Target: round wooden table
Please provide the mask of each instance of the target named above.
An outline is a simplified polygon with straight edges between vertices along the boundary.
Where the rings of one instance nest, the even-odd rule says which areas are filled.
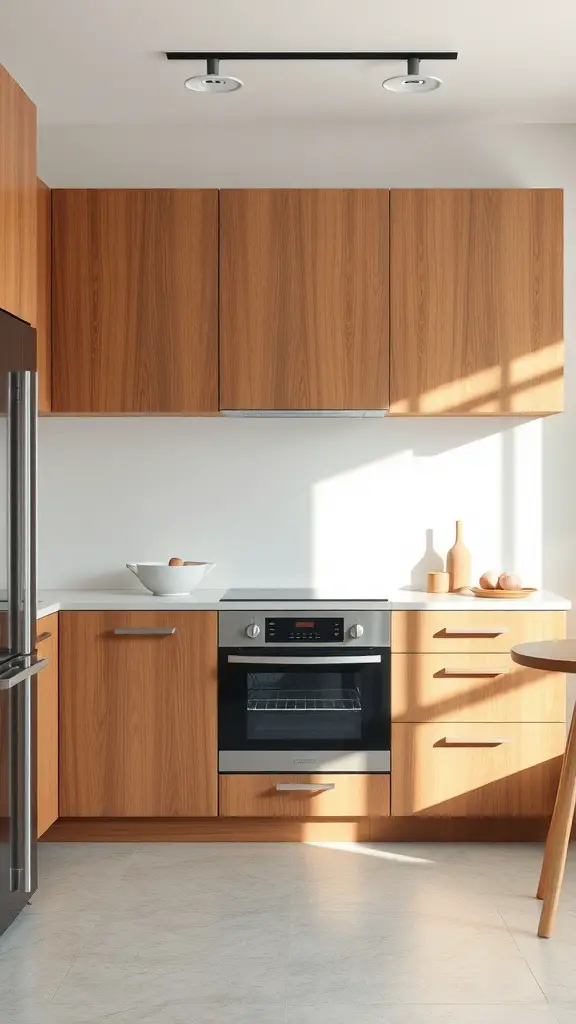
[[[576,804],[576,704],[571,721],[556,800],[549,830],[537,893],[537,897],[544,900],[538,931],[540,937],[550,938],[553,933]],[[576,639],[555,640],[521,644],[511,648],[512,661],[523,666],[548,672],[576,673]]]

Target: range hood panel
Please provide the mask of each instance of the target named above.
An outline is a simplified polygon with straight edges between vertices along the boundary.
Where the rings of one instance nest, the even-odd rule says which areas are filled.
[[[382,418],[388,414],[388,410],[379,409],[373,410],[257,410],[221,409],[221,415],[232,417],[259,418]]]

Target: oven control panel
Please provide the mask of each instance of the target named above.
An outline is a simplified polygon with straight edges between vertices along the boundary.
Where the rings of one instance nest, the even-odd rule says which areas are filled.
[[[279,616],[265,618],[265,643],[286,644],[318,643],[322,644],[344,642],[344,617],[314,617],[298,618]]]
[[[282,648],[310,648],[314,646],[341,649],[351,649],[355,647],[386,647],[390,645],[390,611],[386,609],[366,609],[350,610],[340,607],[296,608],[238,608],[218,611],[218,643],[220,648]]]

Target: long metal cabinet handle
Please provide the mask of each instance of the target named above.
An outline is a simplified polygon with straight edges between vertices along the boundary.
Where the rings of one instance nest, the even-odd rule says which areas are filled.
[[[494,637],[507,634],[509,631],[508,627],[485,627],[481,629],[476,629],[469,627],[460,629],[446,628],[443,630],[445,637]]]
[[[381,655],[368,655],[356,657],[329,656],[309,657],[241,655],[228,655],[228,663],[266,665],[299,665],[304,666],[333,665],[352,666],[367,664],[379,664],[382,660]]]
[[[123,627],[112,630],[114,636],[169,636],[177,633],[177,627]]]
[[[336,789],[336,783],[277,783],[275,787],[277,791],[281,792],[300,791],[328,791]]]
[[[444,737],[444,746],[496,746],[512,742],[510,738],[504,737],[481,737],[459,736]]]
[[[49,663],[49,659],[42,659],[31,666],[4,676],[0,678],[0,690],[6,690],[10,689],[16,685],[29,679],[44,669]]]

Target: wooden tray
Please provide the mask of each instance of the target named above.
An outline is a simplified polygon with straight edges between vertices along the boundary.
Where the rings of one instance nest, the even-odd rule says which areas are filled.
[[[524,588],[513,590],[489,589],[484,589],[472,586],[471,590],[474,595],[481,598],[508,599],[516,599],[525,598],[536,592],[538,588]]]

